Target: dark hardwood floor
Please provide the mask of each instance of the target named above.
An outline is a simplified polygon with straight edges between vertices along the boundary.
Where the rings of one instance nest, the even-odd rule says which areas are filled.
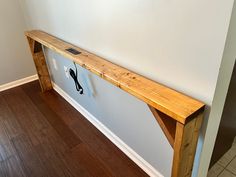
[[[148,176],[134,163],[114,145],[90,123],[77,111],[60,96],[54,91],[50,91],[46,93],[41,93],[38,80],[0,93],[0,177],[91,177],[144,177]]]

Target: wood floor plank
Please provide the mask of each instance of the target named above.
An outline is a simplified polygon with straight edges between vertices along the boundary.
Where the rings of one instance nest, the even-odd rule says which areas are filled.
[[[86,169],[92,177],[98,177],[96,176],[107,177],[115,177],[112,173],[106,166],[103,162],[98,159],[96,154],[91,151],[88,146],[84,144],[81,144],[74,148],[73,148],[69,154],[70,159],[73,160],[78,163],[78,165],[82,164],[81,165],[86,168]]]
[[[6,121],[9,115],[11,117],[10,112],[7,108],[7,106],[3,99],[1,95],[0,96],[0,115],[0,161],[2,162],[15,155],[15,151],[11,143],[10,138],[7,131],[7,128],[4,121]]]
[[[12,139],[12,141],[16,150],[21,161],[21,163],[27,176],[38,177],[50,177],[45,169],[43,162],[38,158],[38,154],[37,153],[32,146],[33,146],[28,138],[23,135],[19,136]]]
[[[2,162],[10,158],[15,155],[16,155],[15,149],[13,147],[11,143],[6,143],[8,144],[0,144],[0,162]]]
[[[14,116],[10,110],[3,97],[1,93],[0,96],[0,176],[3,177],[26,177],[18,156],[17,155],[16,151],[11,141],[11,137],[13,137],[22,133],[19,126],[13,121],[11,120],[14,120]]]
[[[80,140],[73,132],[64,122],[58,114],[50,109],[43,101],[40,96],[40,92],[37,92],[27,85],[22,86],[22,87],[25,92],[30,98],[32,101],[37,107],[45,117],[49,123],[50,123],[65,142],[70,148],[72,148],[76,146],[80,143],[82,142]],[[53,103],[56,104],[56,102]]]
[[[18,87],[13,89],[6,92],[5,91],[4,97],[10,109],[13,113],[16,119],[19,123],[25,133],[29,136],[31,141],[33,145],[37,145],[40,144],[39,138],[40,136],[40,130],[47,128],[49,124],[43,119],[41,118],[43,117],[40,111],[34,106],[30,100],[25,94],[22,89]]]
[[[47,170],[47,175],[51,177],[57,176],[62,177],[73,177],[73,173],[70,172],[70,168],[66,166],[68,165],[63,161],[63,153],[57,149],[50,145],[50,142],[46,143],[44,143],[35,147],[36,150],[40,160],[41,160],[44,165],[46,172]]]
[[[27,177],[24,171],[24,170],[20,164],[20,161],[17,156],[12,156],[6,160],[5,160],[1,162],[0,163],[0,176],[3,177]]]
[[[42,130],[41,145],[36,146],[37,153],[39,154],[40,158],[43,162],[48,172],[52,177],[56,176],[63,177],[75,177],[79,176],[84,177],[90,177],[86,169],[81,166],[76,166],[76,164],[72,159],[68,157],[67,153],[70,152],[71,147],[70,149],[67,145],[60,137],[57,133],[51,129],[47,128]]]
[[[10,111],[3,97],[3,96],[0,95],[0,144],[7,144],[9,142],[9,138],[7,134],[6,129],[4,122],[5,121],[8,119],[11,119],[12,116]]]
[[[0,124],[4,127],[2,127],[5,131],[5,132],[8,136],[9,140],[10,139],[14,137],[24,133],[24,132],[21,126],[13,113],[10,109],[5,99],[0,94],[0,121],[2,121],[2,124]]]

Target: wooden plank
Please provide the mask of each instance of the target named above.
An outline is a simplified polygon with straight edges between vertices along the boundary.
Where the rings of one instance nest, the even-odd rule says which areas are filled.
[[[27,176],[41,177],[43,176],[47,177],[48,176],[47,173],[48,173],[45,169],[45,167],[41,160],[39,159],[38,155],[34,149],[34,148],[27,136],[23,135],[19,135],[18,137],[14,137],[12,140],[12,143],[19,157],[21,162],[20,162],[21,164],[24,168],[24,172],[25,172]]]
[[[42,91],[44,92],[52,89],[52,85],[49,73],[46,62],[45,57],[43,52],[42,47],[40,43],[36,41],[31,38],[27,37],[28,41],[31,51],[32,55],[38,75]]]
[[[181,124],[182,123],[177,122],[176,133],[174,147],[174,155],[172,169],[172,177],[191,177],[192,173],[193,164],[196,150],[197,143],[199,135],[199,131],[202,123],[203,115],[201,112],[198,116],[190,121],[185,125]]]
[[[160,112],[151,106],[149,106],[150,109],[155,118],[159,124],[165,135],[171,146],[174,147],[175,136],[176,130],[176,124],[177,122],[166,115]]]
[[[23,85],[21,86],[25,93],[31,100],[44,116],[45,118],[48,122],[55,130],[64,142],[71,148],[75,147],[76,146],[81,143],[81,141],[66,124],[61,118],[61,116],[57,114],[57,112],[52,111],[45,103],[41,97],[41,96],[39,95],[44,93],[35,93],[35,91],[36,90],[32,89],[32,85]],[[46,96],[49,101],[51,93],[49,91],[42,96]],[[54,102],[52,103],[56,104],[58,103]]]
[[[72,45],[48,34],[41,31],[36,30],[32,31],[25,32],[25,34],[29,40],[33,40],[59,53],[65,57],[70,59],[85,68],[106,80],[113,84],[138,98],[160,111],[178,121],[184,124],[193,117],[195,112],[203,110],[204,104],[198,101],[180,93],[167,87],[144,77],[126,69],[122,67],[112,63],[100,57],[90,53],[78,47]],[[49,75],[45,74],[44,78],[40,78],[41,84],[45,82],[45,89],[51,89],[51,84],[49,84]],[[67,51],[68,48],[72,48],[82,52],[80,55],[75,55]],[[34,59],[36,62],[38,57],[33,54]],[[34,51],[34,47],[31,43],[31,51]],[[36,64],[37,69],[41,69],[37,66],[37,62]],[[46,78],[46,81],[43,79]]]
[[[115,176],[106,166],[97,156],[96,153],[91,150],[86,144],[82,143],[81,144],[72,149],[70,153],[69,154],[70,159],[78,163],[78,166],[83,166],[91,176],[92,177],[100,177],[98,176],[105,177],[115,177]]]

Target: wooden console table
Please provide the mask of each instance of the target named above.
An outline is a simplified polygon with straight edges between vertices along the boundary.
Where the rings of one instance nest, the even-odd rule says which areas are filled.
[[[50,35],[44,32],[36,30],[24,32],[28,40],[28,41],[39,78],[40,84],[43,92],[53,89],[50,77],[43,52],[42,45],[58,53],[71,60],[114,85],[138,98],[147,104],[163,131],[170,144],[173,148],[174,152],[171,177],[191,177],[193,165],[200,128],[202,123],[204,108],[205,105],[201,102],[187,96],[167,87],[142,76],[129,70],[108,61],[102,58]],[[74,49],[82,53],[79,54],[73,54],[66,49]]]

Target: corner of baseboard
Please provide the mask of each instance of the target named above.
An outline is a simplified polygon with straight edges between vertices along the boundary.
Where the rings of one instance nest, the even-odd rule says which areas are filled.
[[[27,83],[30,82],[31,82],[38,79],[38,75],[36,75],[38,74],[27,77],[11,82],[1,85],[0,86],[0,92],[16,87]]]

